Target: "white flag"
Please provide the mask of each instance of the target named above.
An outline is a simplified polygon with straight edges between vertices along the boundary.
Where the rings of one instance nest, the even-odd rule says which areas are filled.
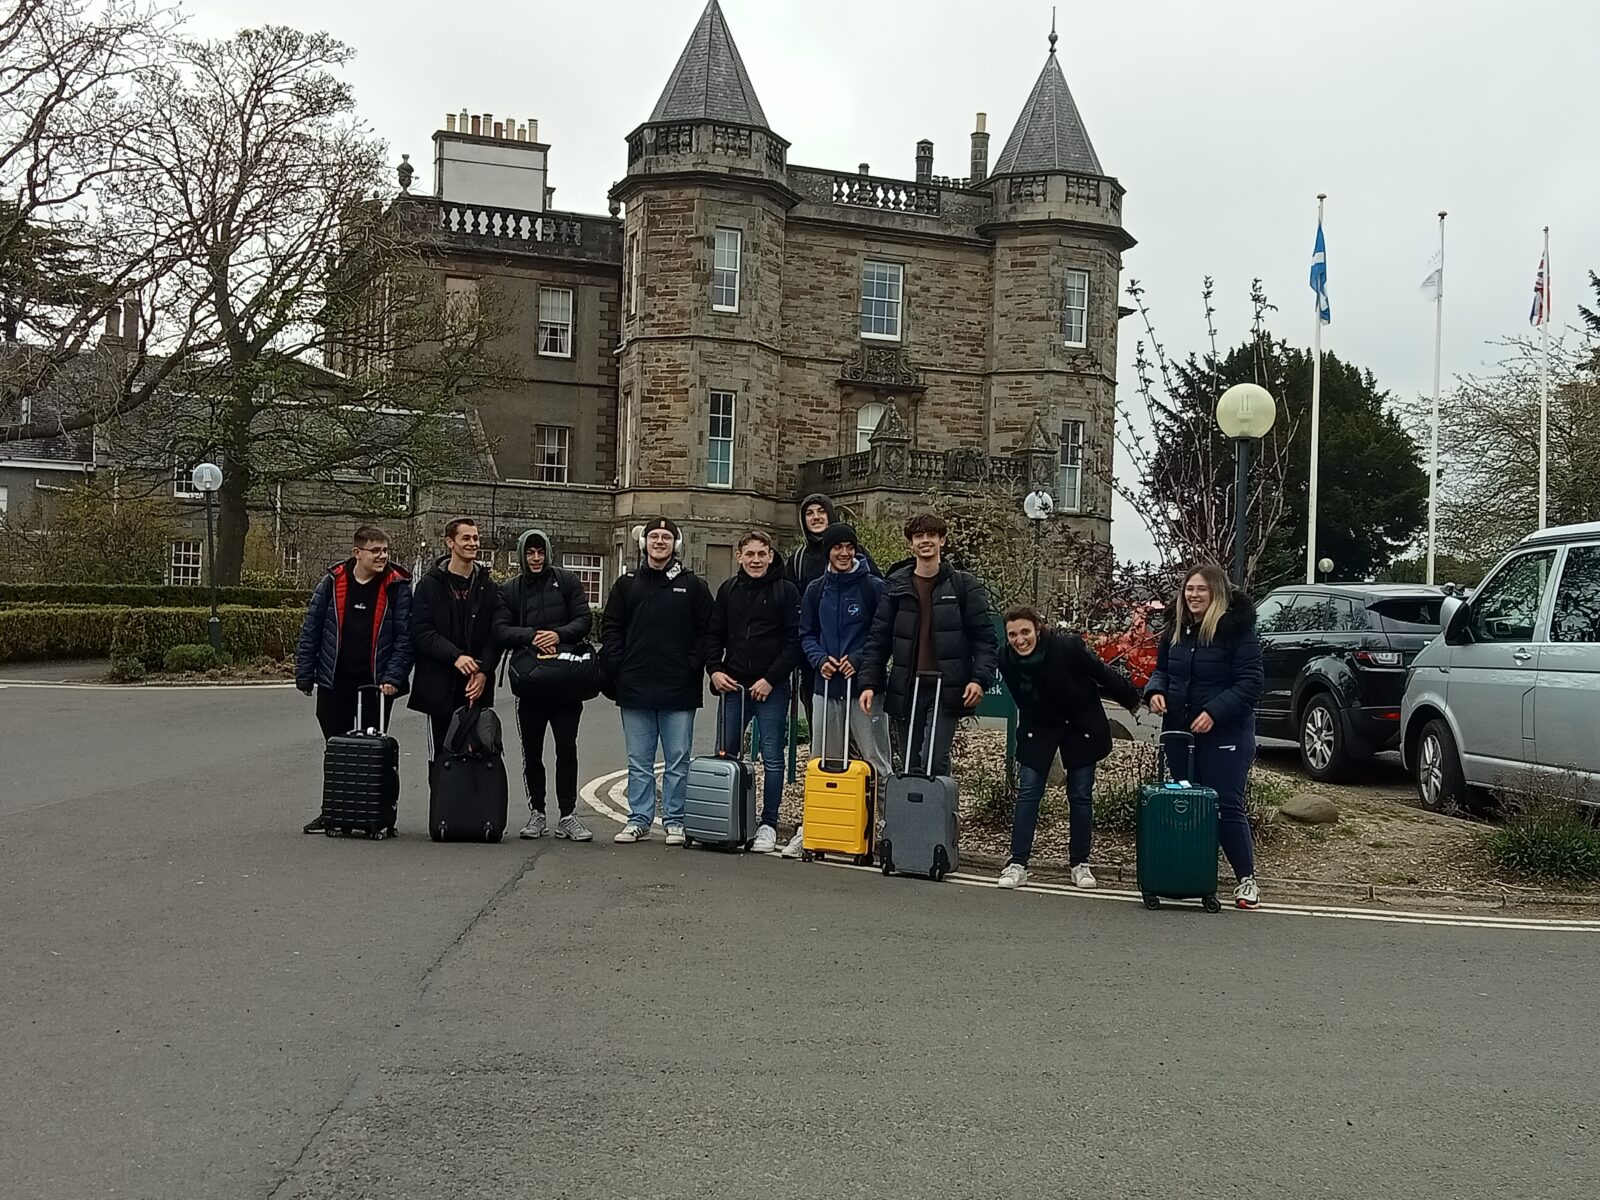
[[[1442,254],[1437,251],[1429,263],[1429,272],[1421,284],[1421,290],[1428,301],[1436,301],[1442,294],[1443,275]]]

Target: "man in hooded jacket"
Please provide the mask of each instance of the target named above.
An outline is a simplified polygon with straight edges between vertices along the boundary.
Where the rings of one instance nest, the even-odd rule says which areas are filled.
[[[496,652],[534,646],[540,654],[554,654],[562,646],[570,647],[586,638],[592,626],[591,608],[582,583],[574,573],[555,565],[552,539],[541,529],[528,529],[518,541],[519,575],[501,589],[492,629]],[[583,702],[565,697],[534,696],[515,698],[515,709],[522,747],[525,785],[531,813],[519,836],[525,839],[540,839],[548,830],[546,811],[547,776],[543,757],[546,729],[552,732],[555,744],[555,788],[560,814],[554,837],[587,843],[594,835],[575,816],[578,787],[578,735]]]
[[[457,517],[446,525],[445,543],[448,553],[438,559],[416,584],[412,607],[412,637],[417,659],[408,707],[429,716],[429,764],[436,758],[455,711],[470,701],[484,708],[493,706],[492,627],[499,589],[487,567],[478,562],[480,538],[475,520]]]
[[[829,553],[823,543],[824,533],[837,521],[836,506],[829,496],[818,492],[804,496],[798,507],[802,539],[785,564],[785,574],[803,598],[810,585],[823,577],[829,571]],[[812,723],[813,696],[816,686],[816,672],[809,662],[801,662],[797,683],[800,699],[806,713],[808,725]],[[880,570],[864,547],[857,546],[857,553],[870,575],[881,576]]]

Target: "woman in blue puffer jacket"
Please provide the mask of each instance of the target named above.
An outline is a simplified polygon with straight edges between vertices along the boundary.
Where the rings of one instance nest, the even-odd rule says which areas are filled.
[[[1185,579],[1170,624],[1159,645],[1157,667],[1144,692],[1152,710],[1163,717],[1163,731],[1189,731],[1196,739],[1191,778],[1217,792],[1219,804],[1219,841],[1238,880],[1233,899],[1239,908],[1255,908],[1260,900],[1254,875],[1253,844],[1244,801],[1246,782],[1256,752],[1255,711],[1264,683],[1261,641],[1257,633],[1255,606],[1248,596],[1233,590],[1220,566],[1208,564],[1192,570]]]

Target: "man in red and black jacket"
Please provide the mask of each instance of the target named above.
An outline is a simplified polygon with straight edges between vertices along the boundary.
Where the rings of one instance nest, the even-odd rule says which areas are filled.
[[[317,691],[316,716],[325,739],[351,731],[356,725],[358,690],[376,685],[382,690],[385,726],[394,697],[406,691],[414,657],[411,628],[412,591],[408,572],[390,563],[388,535],[372,525],[355,530],[352,558],[332,566],[313,592],[296,650],[296,685],[305,696]],[[320,816],[305,827],[307,833],[321,832]],[[376,724],[377,714],[370,711],[366,716]]]

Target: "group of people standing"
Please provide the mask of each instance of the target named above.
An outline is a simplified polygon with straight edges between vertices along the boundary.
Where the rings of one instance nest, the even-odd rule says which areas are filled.
[[[649,838],[657,816],[656,758],[664,760],[659,811],[667,845],[683,845],[693,727],[709,685],[719,699],[717,741],[722,753],[737,754],[753,721],[763,774],[756,852],[776,852],[791,688],[797,687],[820,754],[824,726],[884,778],[894,771],[891,722],[905,763],[948,775],[953,731],[1002,674],[1018,706],[1020,783],[1010,857],[998,882],[1009,889],[1026,884],[1040,804],[1054,760],[1065,767],[1069,800],[1069,856],[1074,884],[1091,889],[1094,768],[1112,749],[1102,695],[1136,712],[1141,702],[1197,739],[1191,775],[1219,793],[1221,846],[1238,879],[1234,902],[1252,908],[1259,901],[1243,789],[1254,754],[1254,709],[1263,683],[1253,604],[1213,565],[1189,573],[1143,697],[1072,633],[1050,626],[1034,608],[1021,606],[1004,613],[1005,646],[999,646],[985,585],[946,560],[947,525],[938,515],[921,512],[904,525],[909,556],[881,571],[827,496],[811,495],[799,505],[803,541],[785,562],[767,533],[751,529],[737,545],[737,570],[715,592],[684,563],[682,530],[664,515],[642,527],[638,568],[617,578],[603,606],[598,655],[602,691],[620,708],[628,762],[628,820],[613,840],[624,845]],[[545,654],[583,642],[594,620],[580,580],[555,564],[550,536],[531,529],[518,542],[519,574],[502,587],[478,560],[479,532],[465,517],[446,526],[446,553],[416,582],[390,561],[388,539],[372,525],[356,530],[352,558],[331,568],[312,596],[297,654],[297,685],[317,698],[317,717],[326,738],[354,727],[359,689],[380,687],[385,709],[410,688],[409,706],[428,717],[430,764],[454,712],[466,703],[493,704],[495,664],[503,654],[531,644]],[[548,833],[545,731],[554,734],[557,837],[588,842],[594,835],[576,816],[580,702],[516,698],[530,814],[520,836],[539,839]],[[781,853],[798,857],[803,833],[798,829]]]

